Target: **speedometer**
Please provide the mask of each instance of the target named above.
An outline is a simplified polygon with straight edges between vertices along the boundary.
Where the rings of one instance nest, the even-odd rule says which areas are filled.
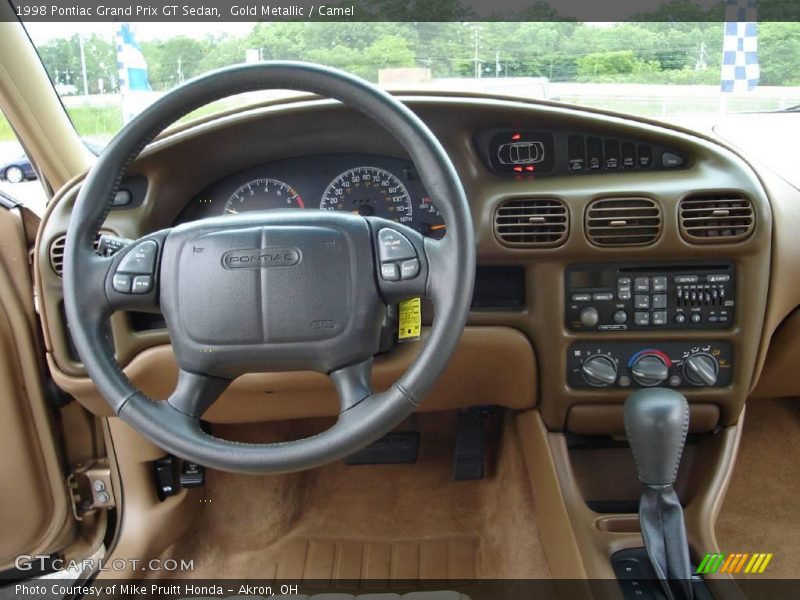
[[[260,178],[248,182],[237,189],[226,202],[224,209],[224,214],[237,214],[241,212],[266,210],[284,208],[305,208],[304,202],[299,194],[289,185],[276,179]]]
[[[411,224],[413,216],[413,205],[407,188],[396,176],[385,170],[375,167],[364,166],[352,169],[340,174],[330,183],[325,191],[320,204],[320,209],[349,211],[364,216],[376,216],[402,223]]]

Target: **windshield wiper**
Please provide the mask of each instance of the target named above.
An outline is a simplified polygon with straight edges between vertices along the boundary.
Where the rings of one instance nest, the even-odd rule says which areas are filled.
[[[778,110],[777,112],[800,112],[800,104],[792,106],[782,109]]]

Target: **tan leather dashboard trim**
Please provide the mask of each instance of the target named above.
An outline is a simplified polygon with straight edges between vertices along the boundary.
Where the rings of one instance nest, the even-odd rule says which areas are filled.
[[[483,404],[494,404],[513,409],[529,408],[536,404],[537,374],[536,361],[531,344],[521,332],[505,327],[467,327],[463,334],[457,350],[447,369],[420,407],[422,411],[444,410]],[[236,380],[204,417],[211,422],[234,423],[338,415],[338,400],[330,379],[322,374],[310,372],[248,374]],[[159,346],[144,351],[135,357],[124,370],[133,383],[153,398],[165,399],[176,386],[177,368],[170,346]],[[387,388],[405,371],[421,348],[421,342],[402,344],[390,353],[376,357],[373,372],[373,386],[376,390]],[[55,382],[95,414],[111,417],[113,413],[88,378],[67,375],[58,369],[49,353],[48,360]]]

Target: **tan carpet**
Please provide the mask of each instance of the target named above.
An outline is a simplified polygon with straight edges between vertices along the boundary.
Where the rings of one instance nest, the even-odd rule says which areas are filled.
[[[419,415],[417,425],[422,437],[417,465],[347,466],[340,462],[301,474],[255,477],[209,471],[203,513],[195,532],[167,550],[164,557],[195,559],[194,577],[271,578],[276,575],[310,578],[347,578],[394,579],[547,578],[551,576],[537,532],[530,486],[513,421],[506,419],[496,446],[496,470],[482,481],[456,482],[452,481],[452,457],[456,419],[454,412]],[[325,425],[320,421],[216,427],[216,435],[244,441],[262,441],[302,437]]]
[[[731,483],[716,528],[718,541],[722,552],[773,553],[773,558],[762,577],[775,578],[800,578],[800,399],[755,399],[748,401],[741,444]]]

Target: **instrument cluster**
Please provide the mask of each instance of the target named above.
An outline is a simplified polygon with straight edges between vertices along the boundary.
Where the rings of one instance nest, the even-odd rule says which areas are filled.
[[[396,158],[356,154],[339,154],[293,158],[252,168],[219,181],[203,191],[187,205],[178,218],[176,224],[213,216],[239,214],[243,212],[282,209],[315,209],[352,212],[364,216],[377,216],[405,224],[430,237],[440,238],[447,232],[442,217],[422,184],[412,163]]]

